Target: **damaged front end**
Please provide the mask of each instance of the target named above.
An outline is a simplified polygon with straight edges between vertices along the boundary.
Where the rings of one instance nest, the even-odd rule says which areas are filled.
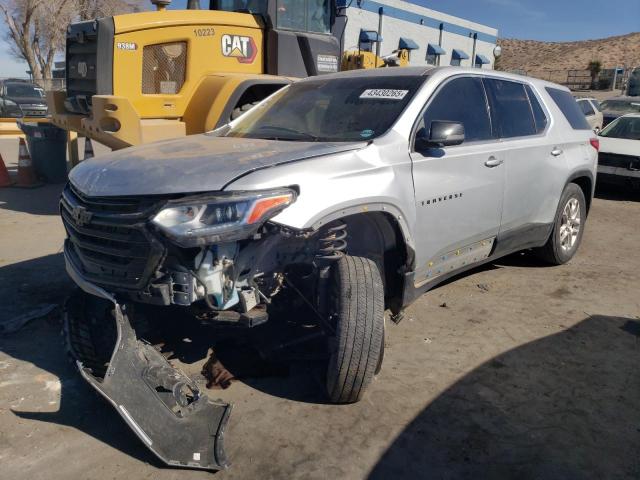
[[[283,266],[311,260],[315,252],[306,248],[306,235],[289,232],[267,221],[296,200],[296,191],[288,188],[248,193],[223,193],[172,198],[108,197],[87,197],[70,184],[64,190],[61,201],[61,215],[68,234],[64,250],[67,271],[83,292],[71,299],[65,318],[68,344],[83,377],[110,402],[144,444],[168,465],[215,470],[228,467],[222,439],[231,409],[230,404],[209,399],[194,381],[173,367],[159,351],[136,335],[136,305],[141,303],[178,308],[195,313],[205,312],[208,321],[251,327],[268,321],[267,308],[286,280]],[[115,326],[109,334],[109,325]]]
[[[125,305],[119,305],[114,299],[104,300],[79,292],[69,300],[65,313],[65,330],[67,343],[83,378],[109,402],[141,440],[159,459],[171,466],[214,470],[227,469],[228,463],[224,448],[224,433],[232,406],[225,402],[212,400],[202,393],[194,381],[170,365],[161,353],[148,343],[138,339],[128,317]],[[107,345],[115,336],[115,344],[111,356],[107,357]]]

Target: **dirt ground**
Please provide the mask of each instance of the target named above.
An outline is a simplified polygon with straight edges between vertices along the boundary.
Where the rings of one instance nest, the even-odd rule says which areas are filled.
[[[323,401],[321,385],[312,364],[288,365],[284,374],[263,374],[234,382],[229,389],[208,392],[234,404],[226,437],[226,449],[233,465],[227,471],[216,473],[165,468],[149,453],[112,408],[84,383],[64,354],[57,311],[24,326],[18,333],[0,335],[0,477],[10,479],[86,479],[147,478],[159,479],[252,478],[397,478],[640,479],[640,240],[640,195],[608,187],[598,193],[588,220],[582,248],[570,265],[544,268],[528,254],[515,255],[461,277],[419,298],[400,325],[388,324],[384,367],[362,403],[345,406],[327,405]],[[60,304],[73,286],[64,271],[61,251],[64,232],[56,214],[60,185],[33,190],[0,189],[0,323],[43,305]],[[198,371],[205,358],[182,359],[186,369]]]

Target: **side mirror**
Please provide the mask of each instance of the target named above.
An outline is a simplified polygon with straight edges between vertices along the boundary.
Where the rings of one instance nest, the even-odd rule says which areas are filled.
[[[465,138],[464,125],[458,122],[435,120],[431,122],[429,130],[425,128],[420,128],[416,134],[415,144],[417,149],[434,148],[440,148],[448,146],[458,145],[464,142]]]
[[[443,147],[448,146],[458,145],[464,142],[465,138],[465,131],[464,126],[461,122],[442,121],[436,120],[431,122],[429,142]]]

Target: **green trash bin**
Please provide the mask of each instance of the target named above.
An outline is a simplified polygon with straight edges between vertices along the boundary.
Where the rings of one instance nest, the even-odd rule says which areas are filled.
[[[32,123],[24,123],[20,122],[19,126],[26,136],[29,150],[37,177],[48,183],[62,183],[67,181],[67,171],[66,152],[67,132],[49,123],[44,122]]]

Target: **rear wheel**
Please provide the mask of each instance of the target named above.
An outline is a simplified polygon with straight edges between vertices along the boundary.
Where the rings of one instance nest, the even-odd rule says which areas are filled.
[[[374,261],[360,257],[345,256],[331,266],[329,296],[329,311],[336,334],[329,337],[328,343],[330,359],[327,370],[326,387],[330,401],[334,403],[351,403],[359,401],[379,368],[383,356],[384,342],[384,288],[379,270]]]
[[[553,230],[547,242],[538,252],[539,257],[550,264],[559,265],[566,263],[573,258],[579,247],[584,231],[584,225],[586,218],[586,201],[582,190],[578,185],[570,183],[565,188],[559,204],[554,224]]]

